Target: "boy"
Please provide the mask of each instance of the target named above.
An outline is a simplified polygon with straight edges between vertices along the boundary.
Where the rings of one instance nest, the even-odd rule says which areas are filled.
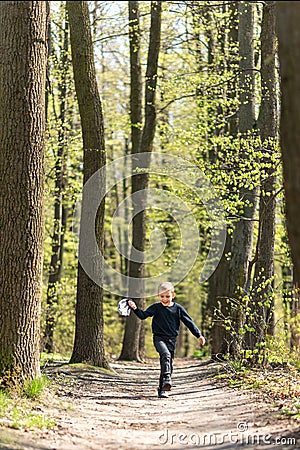
[[[171,377],[173,369],[173,362],[176,344],[176,339],[179,333],[180,321],[184,323],[194,336],[197,337],[202,346],[205,344],[205,339],[185,309],[179,304],[174,302],[175,292],[172,283],[168,282],[164,282],[159,285],[158,290],[158,294],[159,302],[153,304],[144,311],[138,308],[132,299],[128,301],[128,305],[141,320],[143,320],[149,317],[153,317],[152,324],[153,340],[156,351],[160,354],[160,376],[158,392],[158,398],[164,398],[168,397],[168,392],[171,388]]]

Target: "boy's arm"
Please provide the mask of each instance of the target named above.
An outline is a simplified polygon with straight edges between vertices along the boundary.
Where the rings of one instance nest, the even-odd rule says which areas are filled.
[[[198,338],[199,342],[203,345],[205,344],[205,338],[203,337],[201,332],[192,319],[185,309],[180,305],[180,320],[184,323],[194,336]]]
[[[150,306],[144,311],[138,308],[136,304],[131,299],[130,301],[129,299],[128,304],[130,307],[134,312],[141,320],[145,320],[146,318],[151,317],[154,315],[155,311],[155,304],[154,304]]]

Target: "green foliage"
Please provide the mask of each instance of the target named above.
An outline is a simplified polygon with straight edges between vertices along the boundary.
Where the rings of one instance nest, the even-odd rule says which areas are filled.
[[[1,426],[7,426],[11,428],[24,430],[37,429],[44,429],[54,427],[56,423],[55,419],[47,416],[41,413],[37,413],[36,410],[41,410],[40,403],[43,400],[42,395],[45,387],[50,385],[50,381],[43,376],[41,379],[25,382],[24,387],[24,391],[12,389],[0,390],[0,422]]]
[[[300,395],[299,384],[300,380],[299,375],[299,371],[290,365],[273,367],[259,368],[250,368],[237,365],[237,361],[229,361],[226,368],[224,367],[223,373],[219,375],[219,378],[226,378],[231,386],[243,389],[254,390],[263,396],[268,398],[278,410],[281,416],[288,416],[295,420],[299,420],[299,399]]]
[[[47,364],[49,364],[56,362],[60,361],[58,362],[66,363],[68,362],[70,358],[66,355],[63,355],[59,353],[50,353],[42,352],[40,358],[40,362],[42,370],[43,369],[49,365]]]
[[[23,390],[23,395],[27,398],[36,398],[40,396],[43,392],[44,388],[50,385],[50,380],[44,375],[41,376],[43,377],[32,379],[34,380],[25,380]]]
[[[0,390],[0,418],[3,417],[5,412],[8,407],[9,401],[9,396],[7,392],[3,390]]]
[[[263,365],[268,363],[267,343],[272,339],[268,335],[268,331],[271,325],[274,313],[274,299],[275,295],[274,291],[271,287],[274,281],[274,276],[270,279],[265,279],[262,272],[259,276],[260,283],[255,283],[250,289],[247,295],[241,293],[234,298],[226,298],[224,302],[219,301],[214,313],[214,320],[218,322],[226,331],[225,336],[227,343],[228,353],[243,365],[252,365],[250,364]]]
[[[209,356],[210,354],[209,349],[206,345],[206,347],[194,351],[193,355],[192,356],[197,358],[200,359],[207,359]]]
[[[11,415],[11,421],[10,426],[15,429],[45,429],[54,427],[56,423],[54,419],[30,412],[24,413],[24,411],[16,407],[14,407],[11,412],[10,417]]]
[[[241,194],[241,188],[253,189],[261,186],[272,175],[276,177],[277,183],[275,192],[265,194],[267,205],[268,197],[275,195],[277,200],[275,258],[275,278],[271,280],[260,279],[259,284],[245,295],[237,295],[227,303],[230,314],[218,307],[214,318],[204,314],[202,328],[208,331],[213,319],[222,322],[226,332],[228,346],[235,345],[243,364],[250,364],[254,359],[263,365],[268,359],[264,333],[268,331],[269,319],[254,314],[251,305],[255,298],[261,311],[269,309],[274,299],[276,320],[283,315],[285,324],[291,330],[291,262],[286,234],[279,141],[269,138],[262,142],[256,125],[245,135],[231,132],[239,107],[238,45],[231,36],[236,26],[231,7],[213,2],[164,3],[157,95],[157,125],[153,151],[183,157],[200,169],[212,183],[224,207],[229,236],[249,203]],[[46,225],[42,315],[42,330],[44,330],[47,311],[46,298],[54,228],[53,209],[56,192],[55,183],[55,166],[59,160],[58,151],[60,143],[58,130],[63,126],[65,131],[64,173],[66,181],[63,192],[63,202],[68,212],[67,223],[64,232],[64,251],[61,277],[56,287],[57,302],[53,307],[55,326],[54,337],[55,351],[66,356],[71,355],[74,338],[77,262],[77,221],[73,218],[74,207],[80,196],[82,185],[82,167],[83,161],[80,122],[72,76],[70,48],[67,55],[67,66],[62,65],[65,11],[63,3],[55,2],[52,12],[52,50],[49,61],[51,88],[49,92],[46,150],[46,187],[45,191]],[[93,12],[92,30],[95,47],[96,67],[105,125],[105,140],[108,162],[131,152],[130,137],[131,130],[129,99],[130,79],[129,62],[128,15],[126,2],[99,2]],[[150,187],[165,191],[177,197],[191,209],[198,225],[200,244],[199,253],[194,265],[181,284],[177,297],[199,324],[208,300],[208,284],[199,284],[198,278],[210,248],[212,223],[200,195],[179,183],[166,171],[165,175],[151,174]],[[151,249],[151,232],[159,230],[166,235],[166,251],[146,268],[149,277],[165,271],[177,257],[182,243],[178,224],[168,212],[149,207],[147,214],[147,250]],[[130,179],[123,183],[117,183],[106,197],[105,230],[105,258],[114,269],[122,272],[126,270],[125,261],[113,244],[112,218],[117,207],[130,193]],[[119,298],[105,291],[104,302],[105,346],[108,356],[117,357],[120,353],[125,320],[116,312]],[[141,47],[142,77],[144,83],[148,41],[150,2],[140,2],[141,16]],[[260,50],[260,31],[262,4],[257,2],[255,13],[256,22],[254,44],[258,57]],[[62,98],[59,89],[64,76],[66,76],[66,122],[61,125],[59,112]],[[147,355],[157,356],[153,350],[150,323],[145,322]],[[260,72],[257,64],[255,69],[257,112],[261,98]],[[250,350],[244,343],[250,334],[259,342]],[[116,228],[130,239],[130,226],[125,232],[119,223],[113,222]],[[192,339],[188,337],[190,355],[196,349]],[[255,226],[254,243],[258,240],[259,228]],[[229,251],[226,256],[229,261],[233,257]],[[284,347],[279,347],[277,353],[284,352]],[[258,327],[263,333],[263,339],[258,333]],[[155,300],[148,298],[147,304]],[[242,321],[236,325],[236,318]]]
[[[72,226],[78,226],[73,216],[74,207],[80,196],[82,185],[82,147],[80,122],[75,93],[71,61],[71,50],[69,45],[66,49],[66,43],[69,39],[68,32],[65,26],[65,6],[63,2],[54,2],[53,8],[51,12],[51,31],[52,35],[51,46],[51,52],[49,56],[49,76],[50,84],[48,91],[48,98],[46,139],[45,222],[44,265],[42,311],[41,329],[43,334],[45,327],[46,317],[51,314],[55,325],[54,342],[56,350],[63,353],[71,352],[74,336],[74,316],[76,292],[77,260],[76,231]],[[53,251],[53,238],[55,227],[59,229],[59,237],[63,242],[62,265],[60,278],[55,287],[55,298],[51,308],[47,304],[48,285],[51,259]],[[54,217],[54,203],[59,197],[65,216],[66,224],[56,223]],[[63,186],[59,192],[56,182],[58,176],[61,180]]]
[[[287,407],[282,408],[282,412],[287,415],[291,417],[293,419],[299,421],[300,417],[300,403],[299,401],[297,402],[293,402],[293,404]]]

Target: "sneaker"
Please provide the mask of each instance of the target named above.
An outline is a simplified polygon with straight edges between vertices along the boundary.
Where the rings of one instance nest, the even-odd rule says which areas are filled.
[[[162,389],[164,391],[170,391],[171,389],[172,384],[171,383],[171,379],[172,378],[168,377],[164,379],[163,378]]]
[[[168,398],[169,396],[169,394],[165,391],[161,389],[158,389],[158,398]]]

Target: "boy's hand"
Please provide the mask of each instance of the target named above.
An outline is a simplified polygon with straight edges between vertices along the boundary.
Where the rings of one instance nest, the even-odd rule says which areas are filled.
[[[134,310],[138,309],[137,308],[137,306],[134,301],[130,300],[128,302],[128,306]]]
[[[205,336],[200,336],[198,339],[199,343],[200,341],[201,346],[204,346],[206,341],[204,337]]]

